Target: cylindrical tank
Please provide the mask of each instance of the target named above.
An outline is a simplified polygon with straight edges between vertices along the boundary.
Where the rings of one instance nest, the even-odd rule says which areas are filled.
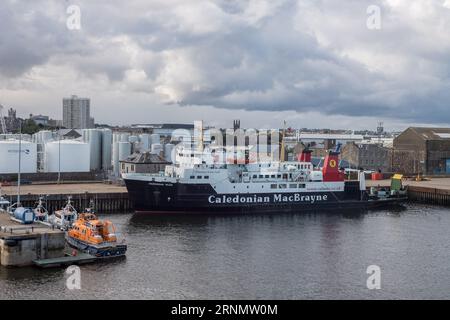
[[[168,144],[164,145],[164,156],[165,160],[169,162],[173,162],[174,156],[173,154],[172,154],[175,148],[175,145],[173,144]]]
[[[43,144],[49,141],[53,140],[53,132],[46,130],[42,130],[44,131],[40,131],[33,135],[33,141],[38,144]]]
[[[58,141],[47,142],[45,146],[45,172],[90,172],[90,144],[72,140],[62,140]]]
[[[150,151],[151,145],[151,139],[149,134],[142,134],[139,136],[140,146],[140,150],[141,152]]]
[[[161,140],[160,142],[160,135],[158,134],[151,134],[150,139],[151,145],[156,144],[160,144]]]
[[[121,133],[120,136],[120,140],[118,141],[123,142],[127,142],[129,141],[130,133]]]
[[[82,132],[84,142],[89,144],[90,148],[90,170],[100,170],[102,165],[102,158],[101,160],[102,152],[102,134],[100,130],[94,129],[83,129]]]
[[[134,144],[135,143],[139,141],[139,140],[138,136],[137,136],[131,135],[133,136],[129,136],[128,140],[129,142]]]
[[[31,142],[22,140],[21,142],[18,140],[2,140],[0,143],[0,174],[13,173],[17,173],[19,169],[19,148],[21,152],[21,169],[21,173],[37,173],[37,145]]]
[[[161,155],[162,151],[163,153],[163,148],[161,144],[157,143],[156,144],[152,144],[151,147],[151,153],[154,154]]]
[[[119,142],[118,145],[118,154],[119,152],[118,159],[120,161],[125,160],[131,153],[131,144],[128,142]]]
[[[108,170],[111,168],[112,154],[112,142],[113,144],[112,138],[113,140],[112,131],[109,129],[103,129],[102,132],[102,169],[104,170]]]
[[[22,223],[27,224],[31,224],[33,223],[35,219],[35,215],[34,211],[31,208],[19,207],[15,209],[14,214],[14,218],[21,221]]]

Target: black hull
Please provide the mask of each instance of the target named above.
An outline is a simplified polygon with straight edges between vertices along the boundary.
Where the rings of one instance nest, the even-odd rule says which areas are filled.
[[[103,248],[95,247],[97,246],[90,245],[84,242],[68,236],[66,238],[67,243],[72,247],[81,251],[89,254],[98,258],[105,258],[120,257],[125,256],[128,247],[124,244],[119,244]]]
[[[240,194],[217,194],[209,184],[160,183],[125,179],[126,184],[130,198],[133,203],[136,212],[163,214],[200,214],[204,213],[233,214],[262,213],[287,213],[321,211],[364,210],[397,205],[406,199],[403,198],[391,198],[380,200],[369,200],[365,191],[361,192],[355,183],[350,183],[343,192],[280,193]]]

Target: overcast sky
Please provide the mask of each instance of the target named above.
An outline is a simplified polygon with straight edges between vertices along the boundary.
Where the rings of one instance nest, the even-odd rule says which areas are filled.
[[[232,119],[239,118],[244,127],[281,127],[284,119],[292,127],[375,128],[378,121],[385,121],[387,127],[401,129],[413,124],[450,126],[450,0],[157,0],[33,0],[1,0],[0,6],[0,102],[6,107],[15,107],[20,115],[43,113],[58,119],[62,118],[62,97],[74,94],[91,97],[92,113],[98,123],[124,124],[162,122],[186,122],[201,118],[211,124],[230,127]],[[76,20],[66,9],[73,4],[80,8],[80,29],[69,30]],[[372,28],[377,16],[367,8],[372,5],[379,6],[381,15],[380,28]]]

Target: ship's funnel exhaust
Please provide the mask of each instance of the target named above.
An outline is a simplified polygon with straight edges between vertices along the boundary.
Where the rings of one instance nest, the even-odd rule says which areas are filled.
[[[301,162],[311,162],[312,158],[312,150],[309,149],[309,143],[302,151],[300,155],[298,155],[298,161]]]
[[[340,145],[339,143],[334,151],[329,151],[328,155],[325,157],[323,169],[322,168],[323,176],[323,180],[324,182],[329,181],[327,182],[343,181],[344,179],[344,175],[343,173],[339,171],[339,159],[340,149]]]

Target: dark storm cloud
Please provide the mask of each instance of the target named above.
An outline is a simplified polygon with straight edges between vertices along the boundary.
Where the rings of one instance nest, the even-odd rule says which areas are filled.
[[[82,10],[82,30],[70,31],[65,27],[66,8],[71,2],[44,0],[30,2],[6,0],[0,4],[0,28],[5,31],[0,36],[0,75],[7,78],[24,78],[33,67],[65,67],[87,79],[105,75],[111,88],[120,88],[123,92],[157,93],[163,103],[187,105],[205,105],[231,109],[264,110],[291,110],[302,112],[316,111],[332,115],[387,117],[408,120],[435,122],[450,122],[449,100],[450,50],[450,1],[440,0],[424,1],[390,0],[349,0],[345,2],[334,0],[284,0],[276,1],[254,0],[200,0],[189,2],[178,0],[74,1]],[[373,4],[379,5],[382,11],[382,30],[370,30],[366,27],[367,7]]]

